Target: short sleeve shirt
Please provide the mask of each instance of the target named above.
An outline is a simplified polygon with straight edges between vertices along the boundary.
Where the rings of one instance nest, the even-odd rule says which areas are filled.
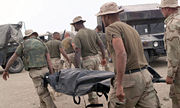
[[[48,48],[51,58],[61,58],[60,52],[60,48],[62,48],[61,42],[58,40],[53,39],[53,40],[48,41],[46,44]]]
[[[91,30],[86,28],[82,28],[82,30],[81,28],[73,39],[73,43],[74,43],[76,47],[81,49],[81,53],[82,57],[91,56],[97,55],[98,53],[98,47],[99,47],[97,43],[99,41],[101,41],[100,37],[98,35],[95,30]]]
[[[148,64],[144,55],[144,52],[140,37],[136,30],[130,26],[125,23],[118,21],[112,24],[107,27],[106,28],[106,36],[108,47],[109,52],[110,52],[112,57],[113,57],[114,66],[116,66],[115,63],[115,52],[112,43],[112,39],[118,37],[118,38],[122,38],[125,49],[127,54],[127,58],[126,71],[129,70],[141,68],[147,65]]]
[[[62,42],[62,46],[67,54],[75,52],[74,51],[72,45],[72,37],[69,37],[65,38]]]

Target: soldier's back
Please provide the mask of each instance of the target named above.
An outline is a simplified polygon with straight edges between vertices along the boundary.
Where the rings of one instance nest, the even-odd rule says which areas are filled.
[[[65,38],[62,42],[62,46],[66,52],[68,54],[74,52],[72,45],[72,37],[69,37]]]
[[[58,40],[52,39],[54,40],[49,40],[46,44],[48,48],[51,58],[60,58],[60,54],[61,42]]]
[[[47,66],[46,55],[46,54],[48,51],[44,43],[37,39],[33,38],[25,40],[23,44],[23,48],[24,58],[27,64],[25,64],[26,66],[24,67],[32,68],[36,67],[40,67]]]
[[[98,54],[98,50],[97,39],[100,39],[96,33],[96,31],[94,30],[92,30],[85,28],[81,29],[80,29],[74,38],[74,42],[77,43],[75,42],[79,43],[77,44],[80,48],[81,46],[82,57],[90,56],[94,56],[94,55]],[[77,42],[78,41],[80,42]]]

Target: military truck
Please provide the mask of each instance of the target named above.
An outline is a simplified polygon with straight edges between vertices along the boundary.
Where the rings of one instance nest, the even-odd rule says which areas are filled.
[[[0,25],[0,66],[2,66],[2,68],[6,68],[5,67],[8,61],[12,55],[15,51],[20,42],[23,40],[23,36],[21,31],[22,23],[18,23],[20,24],[10,24]],[[22,59],[19,56],[10,68],[9,67],[9,72],[12,73],[18,73],[22,71],[24,66],[23,65]]]
[[[47,31],[45,34],[41,34],[38,36],[42,41],[46,43],[48,41],[52,39],[52,33],[51,33]]]
[[[164,34],[164,18],[162,14],[160,9],[158,8],[158,4],[143,4],[139,5],[135,5],[123,6],[119,7],[124,9],[124,11],[120,13],[120,17],[119,15],[121,21],[126,23],[130,25],[137,30],[140,35],[141,40],[144,48],[144,53],[148,62],[150,62],[156,59],[161,56],[165,56],[166,54],[166,52],[164,48],[164,44],[163,40]],[[104,32],[105,30],[103,24],[100,17],[97,18],[98,25],[102,25],[103,27]]]

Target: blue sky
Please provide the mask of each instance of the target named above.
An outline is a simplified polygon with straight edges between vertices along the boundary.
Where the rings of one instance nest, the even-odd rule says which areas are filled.
[[[159,3],[160,5],[160,0],[0,0],[0,14],[1,12],[0,19],[0,24],[15,23],[19,21],[24,21],[27,29],[32,29],[40,33],[44,33],[48,31],[52,32],[57,31],[59,32],[65,30],[63,29],[71,30],[71,28],[70,24],[75,16],[82,16],[84,20],[86,20],[85,26],[88,28],[94,29],[96,26],[97,22],[95,14],[99,11],[100,6],[107,2],[113,1],[117,3],[119,5],[131,5],[138,4],[155,3]]]

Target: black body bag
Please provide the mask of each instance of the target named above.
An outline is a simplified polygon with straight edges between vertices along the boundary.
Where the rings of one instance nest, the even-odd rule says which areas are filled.
[[[114,72],[103,71],[93,70],[89,70],[74,68],[76,69],[63,69],[59,72],[57,72],[53,74],[47,74],[45,77],[45,87],[49,83],[52,88],[57,92],[58,92],[73,96],[74,103],[79,104],[80,104],[81,98],[79,97],[87,94],[91,92],[96,92],[99,97],[100,95],[100,98],[103,94],[108,100],[108,96],[107,93],[109,93],[110,87],[111,78],[115,77],[114,76]],[[87,106],[85,107],[102,107],[102,104],[92,104]],[[79,100],[78,101],[74,98],[77,97],[78,97]]]

